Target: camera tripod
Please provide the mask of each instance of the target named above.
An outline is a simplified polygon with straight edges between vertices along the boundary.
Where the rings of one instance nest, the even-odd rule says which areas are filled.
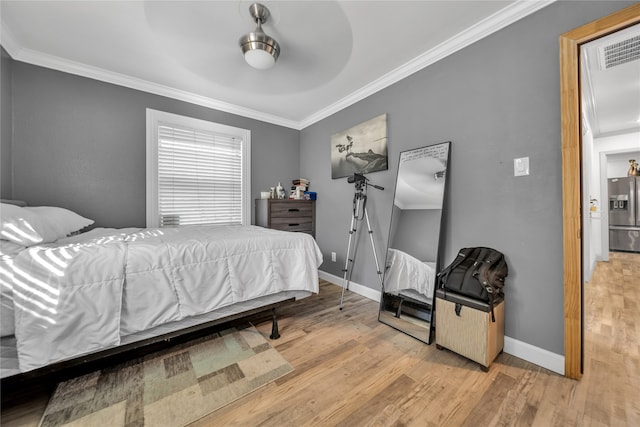
[[[349,183],[355,183],[356,189],[353,200],[353,213],[349,233],[349,238],[343,278],[343,286],[340,303],[340,310],[343,310],[344,295],[350,284],[355,258],[357,251],[358,240],[357,236],[358,224],[364,220],[366,220],[369,236],[374,256],[376,268],[381,287],[383,287],[382,271],[380,269],[368,213],[366,206],[367,196],[366,192],[368,185],[380,190],[384,190],[384,188],[367,182],[367,178],[360,174],[355,174],[347,179]],[[353,240],[355,236],[355,245]]]

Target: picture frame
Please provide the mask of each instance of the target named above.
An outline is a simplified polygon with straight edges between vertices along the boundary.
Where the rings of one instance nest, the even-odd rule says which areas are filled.
[[[388,169],[387,130],[387,113],[378,116],[343,131],[331,135],[331,165],[332,179],[336,179],[351,176],[356,173],[364,174]]]

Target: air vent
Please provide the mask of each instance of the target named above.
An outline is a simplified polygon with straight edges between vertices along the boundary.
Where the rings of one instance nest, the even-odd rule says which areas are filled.
[[[640,35],[636,35],[614,43],[601,46],[599,52],[600,61],[602,71],[619,65],[640,59]]]

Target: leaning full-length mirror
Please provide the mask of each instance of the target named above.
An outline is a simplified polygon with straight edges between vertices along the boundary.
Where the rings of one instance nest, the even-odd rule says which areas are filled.
[[[442,267],[440,262],[443,207],[450,150],[450,142],[437,144],[405,151],[400,154],[384,273],[379,319],[382,322],[427,343],[431,343],[432,329],[432,312],[437,274]]]

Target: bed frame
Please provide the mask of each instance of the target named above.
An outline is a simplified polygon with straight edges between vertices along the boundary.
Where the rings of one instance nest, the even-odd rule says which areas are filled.
[[[137,357],[141,357],[147,354],[237,325],[248,323],[250,319],[263,321],[271,319],[272,325],[270,339],[274,340],[280,338],[276,312],[277,307],[295,302],[295,297],[284,300],[192,326],[171,332],[110,348],[45,366],[29,371],[15,374],[0,379],[1,397],[3,407],[7,403],[16,402],[26,395],[37,391],[52,392],[57,383],[118,363]]]

